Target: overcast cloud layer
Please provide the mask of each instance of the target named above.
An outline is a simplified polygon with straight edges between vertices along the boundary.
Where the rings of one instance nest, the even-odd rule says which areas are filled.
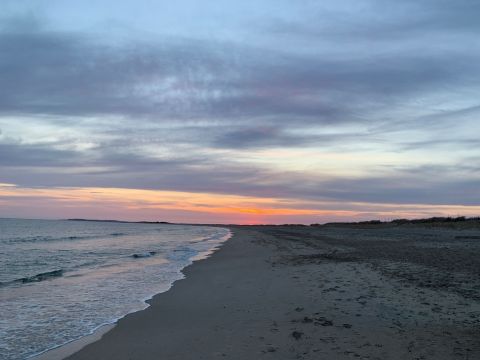
[[[7,1],[0,19],[0,182],[25,187],[108,187],[198,192],[321,201],[480,206],[480,21],[480,2],[467,0],[373,1],[291,2],[277,1],[238,5],[225,1],[206,2],[202,7],[190,0],[163,6],[128,1],[116,8],[111,1],[88,3],[70,9],[63,2]]]

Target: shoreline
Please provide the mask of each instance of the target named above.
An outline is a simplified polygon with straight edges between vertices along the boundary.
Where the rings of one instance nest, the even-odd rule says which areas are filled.
[[[103,359],[214,359],[218,358],[313,359],[321,358],[350,359],[457,359],[474,358],[480,355],[480,340],[476,335],[480,329],[480,294],[471,275],[477,271],[480,244],[469,238],[471,230],[439,229],[411,226],[388,228],[356,228],[334,227],[324,228],[277,226],[231,226],[232,237],[211,256],[183,269],[185,278],[176,282],[169,291],[155,295],[147,309],[127,315],[97,341],[89,344],[66,359],[72,360]],[[470,256],[471,265],[459,262],[463,256]],[[404,249],[410,258],[404,260]],[[424,257],[432,252],[437,256]]]
[[[214,226],[226,229],[230,232],[229,233],[224,241],[210,250],[196,255],[189,260],[192,262],[180,270],[182,276],[180,279],[173,281],[167,289],[142,300],[146,306],[144,309],[136,310],[126,314],[110,323],[106,323],[99,326],[90,333],[68,342],[51,348],[26,358],[30,360],[61,360],[65,359],[81,350],[86,346],[90,344],[98,341],[107,333],[116,327],[119,321],[126,317],[126,316],[147,310],[151,305],[153,298],[171,290],[175,283],[179,281],[184,280],[186,276],[184,271],[198,262],[207,259],[220,250],[223,245],[230,240],[233,236],[231,229],[225,226]]]
[[[69,342],[44,351],[44,352],[37,354],[27,358],[27,359],[32,360],[62,360],[75,353],[79,351],[83,348],[89,344],[94,342],[100,340],[103,335],[115,327],[117,322],[113,322],[115,323],[101,325],[101,326],[97,328],[91,333]]]

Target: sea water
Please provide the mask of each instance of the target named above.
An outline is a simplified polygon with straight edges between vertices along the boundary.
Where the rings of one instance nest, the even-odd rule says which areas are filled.
[[[127,314],[148,307],[145,301],[155,294],[168,290],[173,282],[183,277],[181,270],[193,261],[207,256],[231,235],[228,229],[215,227],[161,224],[106,222],[0,219],[0,359],[24,359],[90,334],[100,326],[114,322]]]

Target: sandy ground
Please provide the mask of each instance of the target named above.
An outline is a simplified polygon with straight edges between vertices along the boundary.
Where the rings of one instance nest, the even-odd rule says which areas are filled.
[[[480,228],[461,229],[404,225],[400,226],[344,226],[310,227],[298,226],[232,227],[235,236],[210,258],[195,263],[185,270],[186,279],[176,282],[171,291],[155,296],[147,310],[128,315],[98,341],[89,345],[67,359],[73,360],[118,359],[388,359],[480,359]]]

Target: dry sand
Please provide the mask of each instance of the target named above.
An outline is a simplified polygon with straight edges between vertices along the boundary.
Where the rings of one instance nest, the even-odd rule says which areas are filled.
[[[345,359],[480,359],[480,228],[460,229],[403,225],[399,226],[343,226],[309,227],[299,226],[231,227],[235,236],[210,258],[195,263],[184,271],[186,279],[176,282],[171,290],[153,298],[148,309],[127,316],[98,341],[87,346],[67,359],[75,360],[118,359]]]

